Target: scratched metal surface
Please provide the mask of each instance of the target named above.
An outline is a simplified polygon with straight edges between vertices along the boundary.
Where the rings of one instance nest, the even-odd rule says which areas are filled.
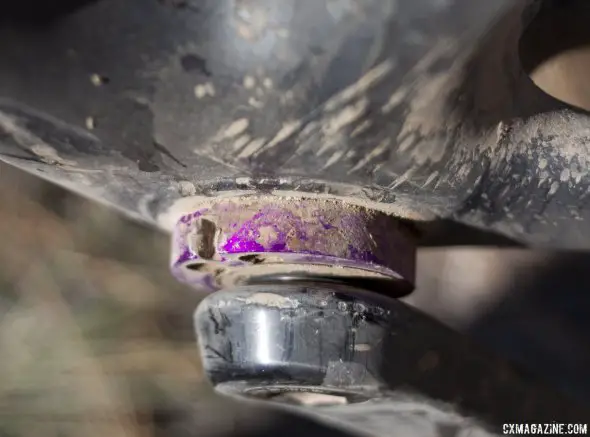
[[[586,216],[588,123],[586,114],[539,91],[521,66],[517,39],[542,3],[534,1],[337,0],[268,2],[264,0],[246,0],[159,2],[150,0],[101,0],[47,27],[1,27],[0,110],[2,160],[98,200],[111,203],[137,219],[166,227],[158,218],[183,197],[226,190],[282,189],[323,192],[378,201],[400,216],[426,220],[445,217],[497,231],[522,242],[555,247],[588,247]],[[542,2],[549,9],[559,4],[588,10],[580,1]]]

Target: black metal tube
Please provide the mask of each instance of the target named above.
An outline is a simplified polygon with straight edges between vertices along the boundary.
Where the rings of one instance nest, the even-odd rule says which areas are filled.
[[[384,436],[384,430],[394,431],[410,408],[424,424],[447,420],[465,427],[482,427],[491,432],[501,432],[503,423],[580,422],[590,417],[590,409],[580,406],[506,363],[471,344],[467,339],[396,300],[349,287],[317,284],[283,285],[250,286],[214,293],[205,299],[196,312],[195,323],[206,373],[218,391],[244,399],[271,400],[299,403],[300,411],[326,423],[335,423],[357,432]]]

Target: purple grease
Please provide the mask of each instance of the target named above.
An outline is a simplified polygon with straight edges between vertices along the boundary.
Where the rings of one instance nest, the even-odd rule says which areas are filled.
[[[361,261],[373,263],[378,264],[383,264],[372,252],[368,251],[360,251],[356,248],[349,244],[348,249],[350,254],[350,258],[357,261]]]
[[[191,260],[192,260],[194,256],[193,252],[190,249],[186,248],[178,258],[175,264],[177,265]]]
[[[322,226],[325,230],[336,229],[336,226],[333,225],[325,222],[323,217],[318,217],[318,220]]]
[[[258,243],[254,241],[248,240],[245,241],[237,235],[232,236],[223,247],[223,250],[227,253],[232,253],[255,252],[265,252],[265,247]]]
[[[287,247],[286,243],[282,243],[282,242],[280,243],[275,243],[271,245],[270,250],[272,252],[282,252],[286,250],[287,248]]]
[[[230,203],[202,209],[181,217],[175,236],[176,253],[180,253],[173,262],[173,268],[181,270],[185,264],[201,260],[197,253],[190,249],[190,235],[199,224],[194,222],[205,214],[209,214],[221,229],[221,233],[226,239],[219,242],[217,247],[218,261],[225,267],[240,267],[247,264],[231,254],[258,253],[282,253],[284,263],[337,265],[376,271],[389,275],[396,275],[397,265],[390,260],[384,262],[374,252],[386,258],[390,257],[395,261],[392,254],[401,252],[394,247],[376,248],[370,232],[380,232],[380,227],[376,227],[374,218],[361,212],[332,211],[328,218],[324,215],[326,210],[302,201],[289,210],[274,204],[263,204],[260,208],[250,206],[243,212],[238,204]],[[197,282],[210,289],[216,289],[216,281],[212,273],[191,271],[187,278],[203,276]],[[246,211],[251,213],[250,218],[244,221],[241,219]],[[293,208],[306,209],[305,219],[300,216],[301,211]],[[402,265],[403,270],[409,270]]]
[[[290,251],[287,242],[287,234],[280,229],[281,222],[287,222],[285,228],[291,229],[295,229],[295,235],[299,240],[306,241],[308,235],[301,229],[305,225],[303,221],[289,212],[267,206],[254,215],[252,218],[244,222],[238,231],[233,234],[221,248],[223,252],[228,253],[263,252],[281,252]],[[271,228],[275,231],[276,236],[268,241],[261,241],[260,228]]]
[[[250,219],[241,224],[240,229],[233,233],[220,249],[220,253],[260,253],[269,252],[298,253],[313,256],[325,256],[324,252],[301,249],[292,250],[288,247],[287,234],[280,229],[289,229],[293,233],[296,240],[303,241],[311,241],[305,230],[306,224],[301,218],[288,211],[270,205],[263,208]],[[349,243],[348,250],[351,260],[367,262],[378,264],[382,263],[374,254],[366,250],[360,250]],[[341,225],[347,228],[355,228],[362,224],[362,218],[347,215],[340,218]],[[180,218],[181,223],[187,224],[200,217],[210,209],[206,208]],[[195,254],[187,246],[177,260],[177,264],[183,263],[195,258]],[[267,241],[261,241],[260,228],[273,228],[277,236]],[[338,229],[332,224],[326,222],[323,216],[315,215],[318,221],[325,230]],[[238,223],[234,223],[229,227],[234,228],[238,227]],[[321,238],[321,236],[314,235],[315,238]]]

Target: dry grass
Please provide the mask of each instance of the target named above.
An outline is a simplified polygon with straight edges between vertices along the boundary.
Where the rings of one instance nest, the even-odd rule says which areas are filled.
[[[153,412],[171,402],[175,404],[192,401],[196,398],[207,399],[208,387],[203,384],[198,353],[194,343],[191,322],[193,310],[200,297],[176,282],[169,276],[166,266],[168,242],[166,237],[132,224],[114,214],[75,198],[60,199],[63,193],[3,165],[0,169],[0,354],[0,435],[21,436],[143,436],[152,435]],[[44,208],[41,203],[50,204],[53,196],[60,208]]]

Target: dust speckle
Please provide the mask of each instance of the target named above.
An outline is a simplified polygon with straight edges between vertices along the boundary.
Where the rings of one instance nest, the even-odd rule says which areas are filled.
[[[282,309],[297,308],[300,303],[294,300],[277,294],[271,293],[256,293],[250,297],[245,300],[245,304],[256,304],[268,307],[280,308]]]
[[[202,85],[197,85],[194,90],[195,95],[197,99],[202,99],[208,95],[206,88]]]
[[[202,99],[208,96],[213,97],[216,95],[216,91],[214,85],[210,82],[206,82],[208,83],[196,85],[194,89],[194,93],[197,99]]]
[[[184,197],[197,195],[196,194],[196,188],[194,184],[192,182],[188,181],[179,181],[178,184],[179,193]]]
[[[88,130],[94,130],[96,126],[96,125],[94,117],[90,116],[87,116],[85,120],[85,125]]]
[[[250,76],[245,76],[243,80],[243,84],[244,88],[249,89],[253,89],[256,85],[256,80],[254,77]]]
[[[273,82],[271,78],[265,78],[263,81],[263,86],[269,90],[273,88]]]
[[[90,80],[93,85],[97,87],[99,87],[108,83],[108,78],[99,74],[95,73],[90,76]]]
[[[354,346],[354,350],[358,352],[366,352],[371,350],[372,348],[370,344],[355,344]]]

